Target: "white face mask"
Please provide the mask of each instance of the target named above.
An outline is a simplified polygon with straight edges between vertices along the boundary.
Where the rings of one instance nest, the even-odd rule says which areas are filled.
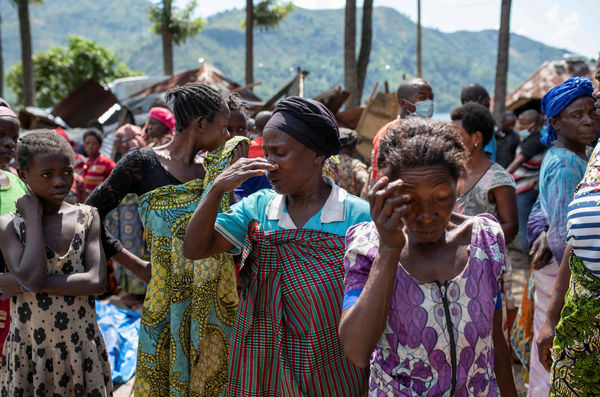
[[[531,133],[531,128],[534,127],[534,124],[530,124],[528,127],[520,129],[518,132],[522,139],[530,135]]]
[[[415,106],[415,112],[410,114],[422,118],[431,118],[434,112],[434,101],[430,99],[427,100],[419,101],[413,104],[407,101],[407,103],[411,104]]]

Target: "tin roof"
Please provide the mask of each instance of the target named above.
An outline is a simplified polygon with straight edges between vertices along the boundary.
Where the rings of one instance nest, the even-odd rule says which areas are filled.
[[[178,73],[165,80],[154,85],[134,95],[135,97],[144,96],[155,93],[165,92],[174,87],[186,84],[192,82],[199,82],[211,85],[216,88],[231,92],[232,91],[238,92],[241,98],[248,102],[250,106],[261,102],[261,99],[255,95],[252,91],[247,89],[239,90],[242,86],[226,77],[222,72],[213,66],[207,63],[203,63],[198,69],[194,69]]]
[[[539,102],[542,98],[549,90],[565,81],[571,77],[580,76],[588,78],[593,81],[595,86],[599,83],[593,80],[594,67],[582,59],[574,59],[556,60],[544,62],[536,71],[515,90],[507,95],[506,100],[506,104],[507,110],[514,111],[527,106],[530,102],[535,101]]]

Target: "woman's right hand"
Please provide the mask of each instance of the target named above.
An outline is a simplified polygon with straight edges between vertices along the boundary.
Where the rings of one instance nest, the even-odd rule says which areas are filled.
[[[547,237],[547,233],[543,230],[538,236],[532,244],[529,254],[533,256],[533,261],[532,263],[535,270],[539,270],[545,267],[549,263],[552,258],[552,253],[548,245]]]
[[[552,358],[551,353],[553,341],[555,334],[555,327],[550,324],[546,321],[543,326],[540,332],[536,341],[538,350],[538,356],[539,360],[547,371],[550,372],[553,361]]]
[[[43,208],[42,204],[40,200],[35,193],[28,189],[27,193],[16,201],[16,206],[17,210],[23,217],[25,219],[31,218],[32,219],[39,218],[40,220],[43,212]]]
[[[264,158],[241,158],[220,174],[215,180],[212,187],[220,189],[221,193],[231,192],[246,180],[254,176],[263,175],[265,171],[274,171],[279,167]]]
[[[371,211],[371,216],[378,230],[380,241],[380,248],[384,247],[396,249],[400,250],[405,246],[406,240],[403,229],[404,225],[402,219],[410,210],[409,202],[412,200],[412,196],[405,194],[401,194],[403,186],[403,181],[399,179],[390,183],[388,177],[383,177],[373,185],[368,194],[368,200],[370,204]]]

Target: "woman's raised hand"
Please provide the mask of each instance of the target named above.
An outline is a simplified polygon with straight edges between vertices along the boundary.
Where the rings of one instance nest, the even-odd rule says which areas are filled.
[[[254,176],[263,175],[267,171],[273,171],[277,169],[277,165],[263,158],[241,158],[233,164],[218,176],[213,183],[213,187],[219,189],[223,193],[232,191],[240,185],[246,180]]]
[[[16,207],[18,212],[26,219],[29,217],[36,217],[40,218],[43,212],[43,208],[42,204],[40,200],[35,193],[28,189],[27,193],[16,201]]]
[[[389,183],[389,177],[383,177],[376,182],[370,190],[368,195],[368,199],[371,209],[371,216],[378,230],[380,239],[380,247],[383,246],[400,250],[405,246],[406,240],[403,228],[404,226],[402,218],[408,214],[411,208],[410,203],[413,199],[411,195],[406,194],[402,194],[403,184],[401,179]]]

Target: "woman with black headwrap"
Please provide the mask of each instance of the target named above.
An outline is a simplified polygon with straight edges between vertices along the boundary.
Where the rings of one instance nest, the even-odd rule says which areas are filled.
[[[340,151],[339,131],[333,114],[320,103],[291,96],[278,104],[263,133],[263,147],[266,158],[242,159],[216,179],[194,214],[187,228],[184,243],[184,256],[195,259],[209,257],[221,252],[242,253],[242,267],[240,272],[241,296],[232,336],[229,375],[229,395],[242,396],[273,395],[300,396],[360,396],[367,392],[368,372],[355,366],[346,358],[337,333],[343,296],[345,233],[350,226],[370,219],[368,203],[347,193],[321,174],[324,159]],[[218,204],[225,193],[230,192],[250,177],[263,174],[266,170],[274,189],[264,189],[249,196],[231,207],[229,212],[218,214]]]

